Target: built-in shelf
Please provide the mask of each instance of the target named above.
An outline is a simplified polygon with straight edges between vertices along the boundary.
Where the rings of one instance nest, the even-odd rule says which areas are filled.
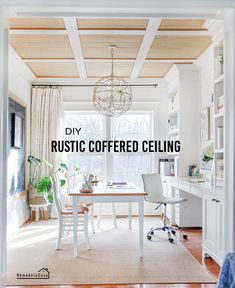
[[[219,118],[224,116],[224,111],[217,113],[213,116],[216,118]]]
[[[223,80],[224,76],[223,74],[221,75],[214,80],[214,82],[215,84]]]
[[[180,154],[178,153],[174,152],[176,153],[166,153],[170,156],[178,156]]]
[[[169,130],[168,135],[173,136],[171,135],[175,135],[179,133],[179,129],[175,129],[170,131]]]
[[[178,108],[174,108],[174,109],[169,111],[168,114],[169,115],[175,114],[179,112],[179,108],[177,107]]]
[[[224,149],[215,149],[215,153],[224,153]]]
[[[214,124],[213,122],[214,130],[214,143],[215,147],[214,152],[214,183],[216,187],[224,187],[224,163],[225,155],[224,144],[225,140],[224,135],[224,123],[225,125],[224,118],[224,61],[223,57],[224,53],[224,44],[222,39],[214,47],[214,93],[213,91],[214,98]]]

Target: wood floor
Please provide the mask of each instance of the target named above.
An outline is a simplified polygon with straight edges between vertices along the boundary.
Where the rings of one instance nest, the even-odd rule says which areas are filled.
[[[60,285],[54,286],[56,285],[46,286],[9,286],[7,287],[21,288],[38,287],[61,288],[119,288],[216,288],[216,284],[152,284],[120,285],[114,284],[112,285]],[[201,246],[202,240],[202,233],[200,229],[185,229],[180,231],[180,241],[199,262],[202,263],[202,256],[201,258],[202,252]],[[213,260],[209,258],[210,259],[205,259],[205,265],[208,272],[216,279],[218,278],[220,268]],[[182,234],[188,234],[188,240],[183,240]]]

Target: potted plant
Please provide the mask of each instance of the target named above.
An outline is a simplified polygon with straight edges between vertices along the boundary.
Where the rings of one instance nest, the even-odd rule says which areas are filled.
[[[30,200],[31,204],[40,204],[45,203],[52,204],[53,202],[53,195],[51,178],[50,178],[53,172],[56,171],[63,173],[68,170],[67,165],[64,163],[59,163],[57,168],[53,170],[53,167],[48,161],[44,160],[43,162],[50,168],[50,172],[48,176],[45,176],[40,178],[40,166],[42,165],[42,161],[40,159],[33,156],[29,156],[27,160],[31,165],[32,169],[30,180]],[[66,183],[66,180],[61,178],[60,183],[62,188]],[[38,196],[41,194],[43,197]],[[41,203],[36,203],[39,202]]]
[[[31,169],[29,184],[29,203],[32,204],[42,204],[46,202],[42,196],[41,198],[37,191],[37,187],[39,179],[39,175],[41,163],[41,161],[40,159],[33,156],[29,156],[27,160],[28,163],[30,163]]]
[[[42,193],[43,193],[44,197],[48,204],[52,204],[54,199],[53,196],[52,183],[51,178],[50,176],[47,176],[40,178],[37,185],[37,192]],[[62,173],[64,173],[67,171],[68,171],[67,165],[64,163],[59,163],[57,168],[56,170]],[[60,186],[63,187],[65,186],[66,182],[66,180],[65,179],[61,179],[60,182]],[[47,165],[52,169],[53,169],[53,166],[49,163],[47,161]]]
[[[214,147],[213,143],[209,143],[203,150],[202,155],[202,169],[209,172],[210,173],[207,178],[211,181],[212,185],[213,183],[213,179],[214,175],[213,171],[214,165]]]

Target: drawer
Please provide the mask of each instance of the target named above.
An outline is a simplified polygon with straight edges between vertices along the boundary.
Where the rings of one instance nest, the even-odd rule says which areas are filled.
[[[202,188],[191,185],[191,194],[193,194],[193,195],[201,198],[203,194]]]
[[[178,188],[179,186],[178,181],[176,180],[171,180],[171,186],[175,188]]]
[[[179,185],[179,189],[183,191],[191,193],[190,192],[191,189],[190,188],[190,183],[185,182],[181,182],[180,180]]]

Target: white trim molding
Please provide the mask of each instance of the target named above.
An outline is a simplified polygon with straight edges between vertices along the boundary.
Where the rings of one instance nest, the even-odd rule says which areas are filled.
[[[0,8],[0,137],[1,141],[0,148],[0,205],[0,264],[0,287],[4,287],[6,284],[6,280],[7,272],[6,268],[7,258],[7,248],[6,250],[7,242],[7,193],[6,195],[7,187],[7,175],[8,141],[7,133],[8,127],[8,75],[8,30],[5,24],[4,8]]]

